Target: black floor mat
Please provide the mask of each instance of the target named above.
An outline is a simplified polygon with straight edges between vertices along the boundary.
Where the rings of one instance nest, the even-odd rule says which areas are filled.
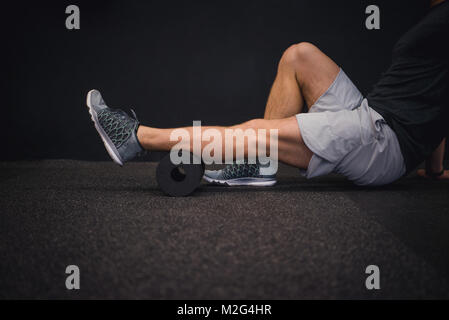
[[[281,166],[278,185],[268,188],[231,188],[202,185],[192,196],[184,198],[168,198],[156,187],[154,163],[131,163],[122,168],[111,163],[56,160],[52,161],[0,163],[0,298],[126,298],[229,299],[372,298],[449,298],[449,240],[449,182],[423,181],[412,175],[384,188],[358,188],[338,176],[333,175],[307,181],[293,168]],[[69,291],[65,286],[65,267],[72,264],[79,266],[81,273],[81,289]],[[379,266],[381,274],[381,289],[369,291],[365,288],[365,268],[372,264]]]

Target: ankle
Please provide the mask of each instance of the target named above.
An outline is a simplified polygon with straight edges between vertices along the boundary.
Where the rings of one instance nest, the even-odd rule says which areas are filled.
[[[136,136],[139,143],[143,149],[147,149],[148,150],[150,146],[150,141],[152,141],[152,133],[149,127],[146,127],[142,125],[139,125],[138,130],[137,128]]]
[[[136,136],[137,140],[142,148],[144,148],[143,145],[143,143],[144,133],[142,129],[142,125],[139,125],[136,131]]]

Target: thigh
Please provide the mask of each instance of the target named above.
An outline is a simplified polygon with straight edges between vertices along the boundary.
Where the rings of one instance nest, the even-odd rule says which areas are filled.
[[[323,95],[335,80],[341,68],[330,58],[314,45],[309,43],[303,43],[298,49],[300,52],[298,61],[296,65],[296,70],[298,82],[303,96],[306,103],[309,108]]]
[[[278,160],[284,163],[303,169],[307,169],[308,165],[313,154],[305,144],[300,131],[296,117],[296,115],[288,118],[271,120],[261,119],[258,127],[266,129],[268,134],[270,129],[278,129]]]

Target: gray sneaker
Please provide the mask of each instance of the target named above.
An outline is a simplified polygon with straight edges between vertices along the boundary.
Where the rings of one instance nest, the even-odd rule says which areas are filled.
[[[99,91],[92,90],[88,93],[86,102],[89,112],[97,130],[107,150],[113,161],[121,166],[126,162],[136,157],[143,149],[138,140],[136,135],[139,123],[133,109],[132,111],[134,118],[132,118],[126,113],[119,109],[110,109],[105,103]]]
[[[231,186],[272,186],[277,183],[275,175],[262,175],[260,171],[260,164],[238,164],[234,163],[234,164],[227,165],[224,169],[220,170],[205,170],[205,175],[204,173],[203,179],[210,183]]]

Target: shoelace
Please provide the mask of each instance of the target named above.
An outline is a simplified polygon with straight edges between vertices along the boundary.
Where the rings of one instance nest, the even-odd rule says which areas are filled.
[[[128,114],[123,111],[119,109],[114,109],[110,108],[103,111],[98,114],[99,120],[102,125],[104,129],[110,137],[115,146],[119,147],[130,137],[132,128],[135,126],[136,122],[139,123],[135,111],[131,108],[131,112],[134,118],[132,119]]]

